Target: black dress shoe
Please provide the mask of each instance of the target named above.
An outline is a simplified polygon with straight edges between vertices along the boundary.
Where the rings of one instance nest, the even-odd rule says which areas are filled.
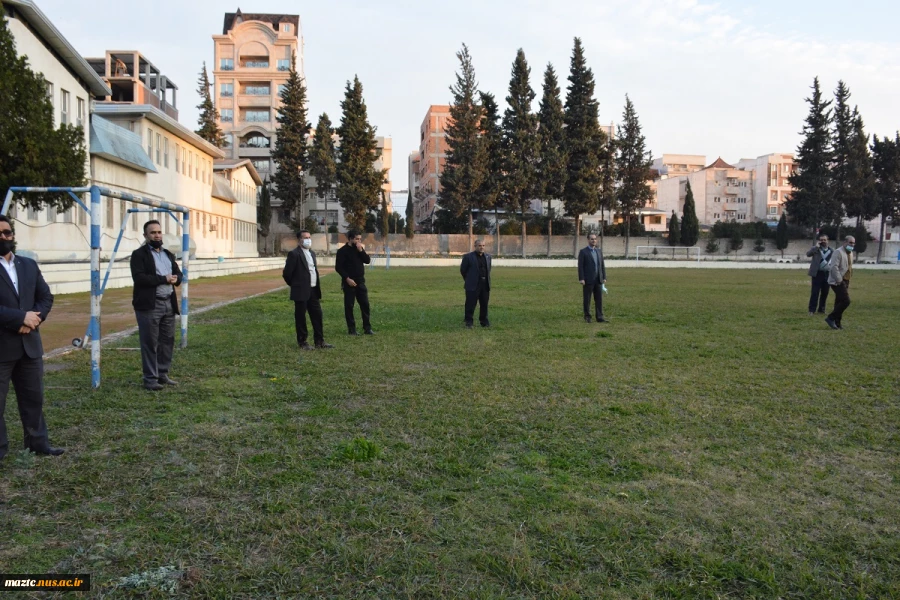
[[[466,323],[465,326],[468,329],[473,329],[473,324],[471,323]]]
[[[145,385],[144,383],[144,388],[150,391],[158,391],[163,390],[165,386],[159,383],[146,383]]]
[[[360,334],[354,329],[348,331],[348,335],[353,336],[359,336]]]
[[[835,321],[828,317],[826,317],[825,320],[826,324],[832,329],[836,330],[840,328],[839,327]]]
[[[306,350],[311,351],[314,349],[309,343],[305,342],[301,344],[300,343],[299,348],[302,350]]]
[[[315,344],[315,348],[318,349],[327,349],[334,348],[334,346],[323,341],[322,342],[318,342]]]
[[[590,323],[592,322],[592,318],[589,316],[585,316],[584,319],[586,323]]]
[[[65,450],[61,448],[54,448],[49,446],[49,444],[44,445],[36,446],[28,448],[31,452],[39,455],[54,456],[58,456],[63,454]]]
[[[162,376],[158,378],[158,382],[163,385],[173,386],[177,386],[178,382],[174,380],[173,380],[167,376]]]
[[[608,323],[609,321],[608,319],[601,317],[602,318],[598,318],[597,321],[599,323]]]
[[[370,328],[369,328],[364,331],[365,336],[366,335],[373,335],[376,333]]]

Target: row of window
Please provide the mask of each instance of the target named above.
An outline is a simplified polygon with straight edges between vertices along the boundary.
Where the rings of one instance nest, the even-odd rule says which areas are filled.
[[[271,92],[271,83],[259,83],[257,84],[246,84],[243,88],[239,90],[241,94],[256,96],[268,96]],[[219,95],[224,98],[229,97],[233,97],[235,91],[233,82],[219,84]],[[277,93],[280,96],[286,87],[286,84],[277,84]]]
[[[212,163],[204,158],[199,154],[189,150],[179,144],[175,144],[175,168],[176,172],[210,185],[212,181]],[[169,168],[169,138],[147,127],[147,154],[158,165]]]
[[[239,64],[243,68],[269,68],[270,62],[268,57],[247,57],[241,59]],[[220,58],[219,70],[226,71],[233,71],[235,67],[234,58]],[[289,71],[291,63],[290,59],[278,59],[276,62],[276,67],[278,71]]]
[[[249,109],[243,112],[243,122],[270,122],[270,109]],[[234,110],[229,108],[227,109],[224,108],[220,110],[220,121],[229,123],[234,122]]]
[[[726,202],[731,201],[735,203],[747,203],[747,197],[738,197],[730,199],[726,198],[724,200]],[[717,196],[713,198],[713,203],[719,203],[723,201],[723,198]]]
[[[76,103],[74,115],[72,111],[71,96],[69,91],[60,88],[59,108],[60,110],[60,124],[73,124],[77,126],[84,126],[86,115],[86,103],[85,99],[76,97]],[[50,82],[46,82],[46,88],[47,96],[54,108],[56,104],[54,92],[54,85]]]
[[[723,214],[726,219],[731,219],[739,221],[746,220],[746,213],[741,213],[727,212]],[[718,220],[722,219],[722,214],[718,213],[713,213],[713,219]]]

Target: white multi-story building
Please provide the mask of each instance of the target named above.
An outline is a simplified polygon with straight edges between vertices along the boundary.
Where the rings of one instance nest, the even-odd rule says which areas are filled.
[[[754,197],[757,201],[754,205],[754,218],[758,220],[778,221],[784,210],[784,205],[792,190],[792,186],[789,183],[789,178],[794,172],[794,155],[789,153],[774,153],[761,156],[755,159],[741,159],[736,166],[740,169],[754,172]]]
[[[695,203],[696,215],[701,225],[711,225],[718,221],[750,222],[756,220],[755,214],[759,211],[754,200],[754,172],[736,168],[719,158],[714,162],[701,170],[657,181],[658,193],[657,208],[669,215],[674,210],[679,217],[683,216],[687,182],[690,182]]]

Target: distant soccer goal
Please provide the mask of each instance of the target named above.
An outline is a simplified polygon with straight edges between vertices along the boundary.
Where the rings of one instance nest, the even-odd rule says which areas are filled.
[[[690,255],[691,250],[696,253],[696,261],[700,263],[700,248],[696,246],[689,247],[675,246],[660,246],[636,245],[635,260],[639,261],[643,249],[643,254],[646,259],[657,257],[673,260],[693,260]]]

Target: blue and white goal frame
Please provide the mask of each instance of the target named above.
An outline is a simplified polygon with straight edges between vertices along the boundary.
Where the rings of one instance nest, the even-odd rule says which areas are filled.
[[[73,345],[84,348],[89,342],[91,349],[91,387],[97,389],[100,385],[100,367],[101,337],[100,326],[101,302],[129,214],[137,212],[153,212],[168,213],[182,229],[182,264],[181,333],[180,348],[187,347],[189,304],[188,286],[189,280],[189,236],[190,208],[151,198],[147,198],[94,185],[89,187],[10,187],[4,200],[0,214],[6,215],[12,202],[13,195],[17,193],[67,193],[83,209],[90,215],[91,314],[85,337],[73,340]],[[130,208],[125,215],[102,283],[100,275],[101,229],[101,197],[114,198],[149,207],[145,209]],[[81,193],[90,193],[90,209],[77,196]],[[181,213],[181,219],[176,214]]]

